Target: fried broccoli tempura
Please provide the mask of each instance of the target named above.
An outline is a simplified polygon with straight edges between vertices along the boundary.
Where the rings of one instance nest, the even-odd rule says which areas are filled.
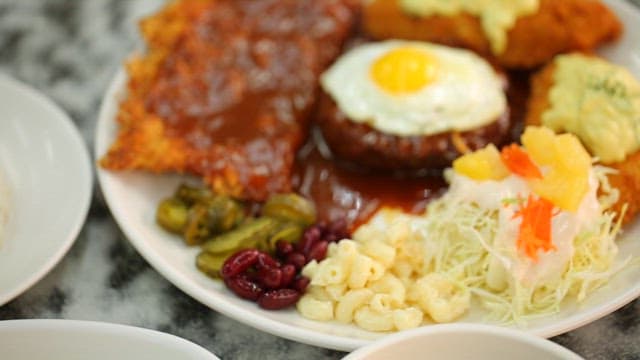
[[[252,200],[263,200],[271,193],[290,191],[290,177],[296,152],[305,139],[309,114],[315,101],[318,76],[338,54],[355,21],[356,6],[354,0],[179,0],[171,3],[158,13],[143,21],[141,27],[148,52],[128,63],[127,93],[118,113],[119,133],[117,139],[100,163],[105,168],[115,170],[139,169],[155,172],[177,172],[201,176],[217,192]]]
[[[508,34],[507,48],[504,52],[495,56],[496,62],[508,68],[531,68],[544,64],[557,54],[572,51],[590,51],[600,44],[618,38],[622,29],[621,24],[612,12],[598,0],[540,0],[540,7],[537,13],[520,18]],[[364,9],[364,29],[376,39],[400,38],[435,42],[451,46],[469,48],[489,58],[493,57],[488,39],[484,35],[480,20],[472,15],[462,13],[454,16],[431,16],[422,18],[408,14],[401,9],[398,0],[372,0]]]
[[[611,209],[620,215],[625,205],[628,206],[622,220],[624,224],[632,220],[640,211],[640,152],[636,152],[628,156],[624,161],[605,165],[616,170],[616,173],[607,175],[611,186],[619,190],[620,195],[618,200]],[[549,93],[554,84],[554,71],[556,67],[554,63],[551,63],[533,76],[531,82],[531,95],[528,102],[527,113],[525,121],[527,125],[542,125],[542,114],[550,107]]]

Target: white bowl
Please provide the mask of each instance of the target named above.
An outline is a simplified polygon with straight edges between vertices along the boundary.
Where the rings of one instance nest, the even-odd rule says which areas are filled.
[[[92,191],[92,166],[86,145],[70,118],[52,102],[32,88],[0,74],[0,186],[7,192],[0,194],[1,208],[6,209],[7,219],[0,245],[0,306],[20,294],[44,276],[65,254],[79,233],[88,212]]]
[[[519,331],[493,326],[473,324],[447,324],[419,328],[394,334],[360,349],[346,356],[343,360],[384,360],[391,359],[416,360],[428,359],[465,360],[469,359],[480,360],[510,359],[527,360],[578,360],[582,358],[574,353],[550,341]]]
[[[50,359],[79,360],[142,360],[146,359],[161,360],[214,360],[218,358],[200,346],[178,337],[164,333],[136,327],[96,322],[61,320],[15,320],[15,321],[0,321],[0,357],[4,360],[45,360]]]

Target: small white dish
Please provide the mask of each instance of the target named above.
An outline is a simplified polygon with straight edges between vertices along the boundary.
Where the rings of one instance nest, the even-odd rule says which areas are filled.
[[[303,318],[294,310],[268,311],[235,296],[218,281],[214,281],[197,270],[194,263],[199,248],[188,247],[178,238],[160,228],[155,222],[155,210],[160,200],[171,194],[180,183],[186,181],[187,177],[176,175],[160,175],[141,172],[113,172],[97,167],[98,178],[107,203],[114,217],[130,241],[145,259],[159,272],[172,283],[198,301],[225,315],[263,331],[307,344],[346,351],[351,351],[387,335],[365,331],[351,325],[346,325],[335,322],[317,322]],[[640,265],[626,268],[615,276],[608,284],[592,294],[580,304],[570,301],[564,303],[559,313],[531,321],[520,329],[541,337],[551,337],[577,328],[611,313],[640,296]],[[640,79],[640,10],[623,0],[605,0],[625,24],[625,34],[621,41],[603,50],[602,54],[611,61],[627,67]],[[96,131],[95,146],[96,157],[102,157],[117,135],[116,117],[119,102],[126,90],[126,75],[122,69],[115,77],[104,97]],[[618,242],[620,252],[617,261],[621,261],[627,256],[640,257],[640,220],[626,228]],[[486,324],[486,314],[480,309],[475,309],[460,321]]]
[[[165,333],[136,327],[96,322],[65,320],[14,320],[10,321],[0,321],[0,346],[3,360],[28,360],[37,359],[46,360],[50,359],[81,360],[89,359],[96,360],[140,360],[144,359],[163,360],[214,360],[218,358],[200,346],[181,338]]]
[[[580,356],[553,342],[519,331],[493,326],[474,324],[447,324],[419,328],[394,334],[357,350],[343,358],[343,360],[383,360],[392,359],[415,360],[429,359],[436,360],[465,360],[469,359],[480,360],[510,359],[529,360],[581,360]]]
[[[65,254],[79,233],[88,212],[92,191],[92,167],[86,145],[70,119],[59,107],[33,89],[8,77],[0,75],[0,187],[4,190],[2,208],[6,210],[6,221],[0,244],[0,306],[30,287],[47,273]]]

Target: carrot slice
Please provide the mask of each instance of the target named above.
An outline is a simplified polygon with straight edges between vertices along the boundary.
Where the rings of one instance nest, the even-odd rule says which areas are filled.
[[[514,218],[521,217],[522,221],[519,228],[519,233],[516,246],[535,262],[538,260],[538,250],[548,251],[557,249],[551,241],[551,226],[553,214],[553,203],[543,198],[536,198],[532,195],[529,195],[526,204],[519,209],[514,216]]]
[[[527,153],[519,146],[515,144],[512,144],[503,148],[501,152],[501,158],[503,162],[510,171],[515,174],[528,179],[542,179],[542,174],[538,167],[533,162]]]

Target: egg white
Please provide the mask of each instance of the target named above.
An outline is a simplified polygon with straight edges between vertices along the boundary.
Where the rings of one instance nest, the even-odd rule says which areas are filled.
[[[365,44],[351,50],[338,59],[321,77],[321,85],[337,104],[339,108],[351,121],[367,124],[382,132],[399,136],[430,135],[451,131],[465,131],[485,126],[497,120],[508,109],[503,87],[503,81],[486,61],[469,51],[422,42],[390,40],[389,41]],[[388,93],[375,83],[370,74],[370,70],[376,60],[391,50],[403,47],[409,47],[423,50],[436,59],[437,68],[435,80],[416,92],[400,95]]]

